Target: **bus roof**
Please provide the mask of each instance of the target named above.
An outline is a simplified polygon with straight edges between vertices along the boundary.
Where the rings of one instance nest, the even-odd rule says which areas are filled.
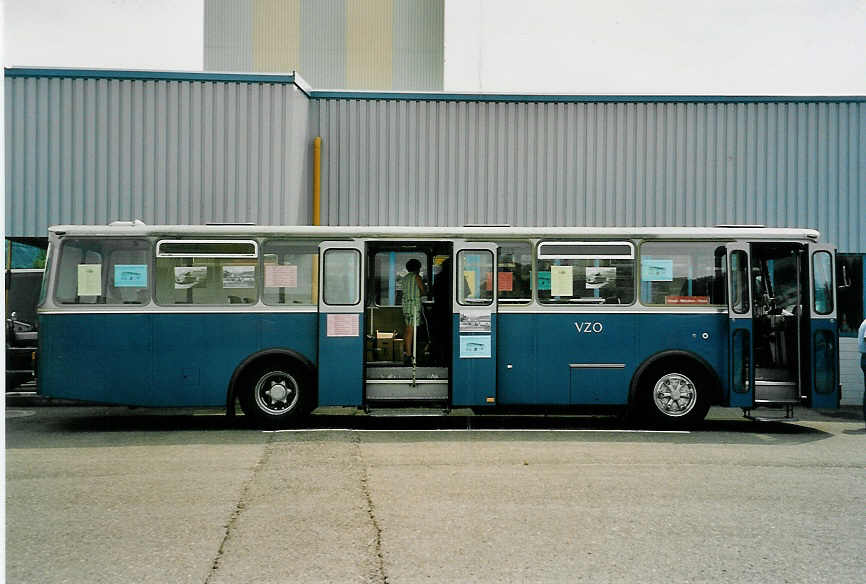
[[[757,226],[690,227],[563,227],[455,226],[434,227],[426,226],[317,226],[299,225],[265,226],[246,224],[168,225],[147,225],[140,222],[118,222],[110,225],[59,225],[50,227],[49,232],[57,235],[106,236],[288,236],[316,238],[367,238],[422,239],[449,238],[480,239],[503,239],[552,238],[561,237],[641,239],[671,238],[684,239],[771,239],[818,240],[819,232],[813,229],[783,228],[769,228]]]
[[[640,239],[713,239],[806,240],[817,241],[820,233],[814,229],[774,228],[754,226],[696,227],[527,227],[495,226],[436,227],[422,226],[308,226],[304,225],[266,226],[242,224],[194,225],[148,225],[137,222],[118,222],[110,225],[57,225],[49,228],[49,233],[56,236],[233,236],[249,237],[262,236],[288,236],[331,239],[352,238],[423,239],[450,238],[481,240],[489,239],[569,238]]]

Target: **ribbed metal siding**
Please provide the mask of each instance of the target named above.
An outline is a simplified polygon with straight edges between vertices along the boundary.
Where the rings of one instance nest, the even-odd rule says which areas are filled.
[[[310,215],[311,139],[309,99],[292,84],[68,78],[13,77],[5,79],[6,133],[6,225],[9,236],[44,236],[49,223],[104,224],[111,220],[139,218],[148,223],[190,223],[252,221],[259,223],[308,224]]]
[[[393,81],[393,90],[434,90],[443,88],[444,70],[444,2],[425,0],[396,0],[393,9],[393,49],[392,53]]]
[[[333,89],[347,88],[362,89],[439,90],[443,85],[444,0],[241,0],[237,2],[226,0],[205,0],[204,47],[205,69],[211,71],[290,71],[296,68],[313,87]]]
[[[300,9],[301,15],[300,43],[301,47],[299,71],[303,72],[304,77],[313,87],[324,88],[333,88],[346,87],[346,0],[302,0]]]
[[[725,223],[746,223],[817,228],[842,250],[866,252],[866,103],[793,102],[789,103],[516,103],[392,100],[316,99],[320,132],[323,137],[323,217],[330,224],[448,225],[470,223],[508,223],[516,225],[622,226],[626,225],[703,226]]]
[[[205,0],[204,5],[204,69],[208,71],[239,71],[248,72],[253,71],[253,41],[252,36],[253,0]]]

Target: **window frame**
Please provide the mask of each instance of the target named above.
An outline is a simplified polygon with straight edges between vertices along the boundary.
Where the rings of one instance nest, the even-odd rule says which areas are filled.
[[[539,239],[534,246],[532,271],[533,275],[532,290],[535,304],[546,309],[573,309],[578,307],[582,310],[589,309],[602,311],[617,310],[635,306],[638,301],[639,293],[639,264],[636,252],[638,246],[631,240],[607,240],[597,241],[575,240]],[[631,282],[633,295],[630,303],[606,303],[593,300],[555,303],[543,300],[539,296],[538,280],[540,261],[551,261],[556,259],[577,260],[630,260],[632,264],[632,275]],[[541,249],[542,244],[571,245],[578,245],[610,247],[627,245],[630,249],[628,254],[564,254],[542,254]]]
[[[213,238],[201,239],[157,239],[152,247],[153,251],[153,257],[151,293],[151,302],[160,307],[180,309],[199,308],[230,307],[234,309],[241,307],[248,308],[262,303],[263,274],[261,276],[262,264],[259,242],[254,239],[242,239],[227,237],[217,239]],[[227,259],[242,259],[253,260],[252,264],[256,271],[256,284],[252,289],[255,295],[253,302],[236,304],[214,303],[179,303],[175,302],[169,303],[162,302],[158,297],[157,275],[159,259],[182,259],[184,258],[195,258],[220,260]],[[219,253],[214,254],[202,253],[181,253],[163,252],[161,248],[163,243],[182,244],[193,244],[212,243],[216,244],[235,243],[253,244],[254,254],[239,253],[235,254]]]
[[[726,245],[733,240],[715,239],[644,239],[639,241],[637,250],[635,275],[637,296],[636,301],[640,306],[648,308],[660,308],[680,310],[698,309],[721,310],[727,311],[729,307],[728,286],[727,251]],[[714,245],[716,251],[720,247],[725,250],[721,263],[722,275],[722,286],[724,298],[721,303],[713,303],[693,305],[683,304],[668,304],[660,303],[656,304],[645,302],[641,290],[643,281],[641,277],[644,254],[643,247],[654,244],[675,244]],[[751,290],[749,293],[751,299]]]
[[[293,303],[271,303],[266,300],[265,293],[266,288],[281,288],[279,287],[265,287],[265,265],[266,247],[272,243],[302,246],[308,245],[315,250],[315,258],[322,262],[322,255],[319,246],[324,240],[320,238],[290,238],[268,237],[262,239],[258,248],[259,256],[259,270],[261,275],[258,279],[259,288],[258,293],[258,299],[261,304],[273,309],[294,308],[309,308],[318,306],[319,298],[319,292],[317,288],[321,285],[318,272],[319,266],[314,264],[312,271],[313,280],[311,288],[310,303],[297,304]]]
[[[362,257],[361,250],[354,248],[333,247],[325,249],[321,255],[322,266],[321,271],[322,275],[321,290],[321,303],[326,306],[338,307],[345,306],[357,306],[363,301],[361,291],[363,274]],[[330,252],[352,252],[356,257],[357,261],[356,265],[357,271],[355,283],[355,301],[350,303],[340,303],[330,302],[327,297],[328,292],[327,281],[327,257]]]
[[[155,258],[178,258],[189,257],[220,258],[218,259],[232,258],[255,259],[259,257],[259,246],[257,241],[252,239],[161,239],[157,240],[155,248]],[[235,253],[183,253],[161,252],[162,244],[225,244],[227,243],[235,243],[252,244],[253,248],[253,253],[249,254]]]
[[[98,237],[87,235],[70,235],[59,240],[56,246],[49,244],[49,249],[52,255],[56,255],[56,260],[50,260],[46,255],[46,265],[43,280],[45,288],[45,296],[37,306],[46,306],[49,298],[53,305],[60,308],[98,307],[100,309],[115,309],[119,307],[129,308],[134,307],[142,308],[155,303],[155,263],[153,253],[154,247],[152,238],[147,236],[136,236],[124,237],[120,236]],[[58,295],[61,283],[63,262],[67,247],[81,241],[88,241],[96,243],[102,246],[112,242],[123,242],[136,241],[145,243],[145,264],[147,268],[147,285],[139,288],[148,292],[148,300],[140,303],[108,302],[71,302],[63,301]],[[108,287],[118,288],[105,279],[111,277],[105,269],[110,255],[106,255],[104,247],[98,252],[100,256],[100,262],[101,294],[95,297],[108,299]],[[113,266],[123,264],[107,264]],[[56,261],[56,266],[50,265]]]
[[[502,267],[500,253],[503,247],[522,245],[527,246],[530,258],[530,264],[529,298],[501,298],[501,292],[497,291],[497,306],[527,306],[537,302],[536,293],[536,242],[528,239],[518,239],[508,240],[498,239],[491,242],[497,245],[496,259],[497,265],[497,287],[498,285],[498,275],[499,271]]]

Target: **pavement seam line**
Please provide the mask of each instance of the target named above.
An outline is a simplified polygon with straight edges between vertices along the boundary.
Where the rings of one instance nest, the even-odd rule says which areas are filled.
[[[240,515],[245,508],[245,503],[247,496],[256,477],[259,472],[269,459],[272,453],[274,440],[273,435],[269,436],[261,455],[254,466],[249,476],[242,486],[239,498],[224,528],[224,534],[207,576],[203,584],[209,584],[219,569],[224,554],[225,546],[230,537],[232,530]]]
[[[359,461],[361,468],[361,474],[360,481],[361,489],[366,501],[366,510],[369,518],[375,531],[375,552],[377,568],[376,580],[382,584],[388,584],[388,578],[385,570],[382,546],[382,529],[378,521],[375,511],[375,507],[369,486],[369,477],[367,465],[363,457],[361,450],[361,441],[359,433],[352,433],[352,440],[356,448],[356,456]]]

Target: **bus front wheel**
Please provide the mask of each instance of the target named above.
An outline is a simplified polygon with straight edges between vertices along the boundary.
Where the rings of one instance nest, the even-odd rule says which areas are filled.
[[[253,369],[243,376],[239,393],[241,407],[245,414],[251,417],[256,425],[272,428],[284,427],[297,421],[307,411],[309,398],[309,386],[302,371],[286,363],[270,363]]]
[[[680,366],[659,368],[647,375],[643,393],[646,409],[650,414],[650,422],[667,427],[687,427],[700,423],[709,411],[708,391],[702,375],[694,367]]]

